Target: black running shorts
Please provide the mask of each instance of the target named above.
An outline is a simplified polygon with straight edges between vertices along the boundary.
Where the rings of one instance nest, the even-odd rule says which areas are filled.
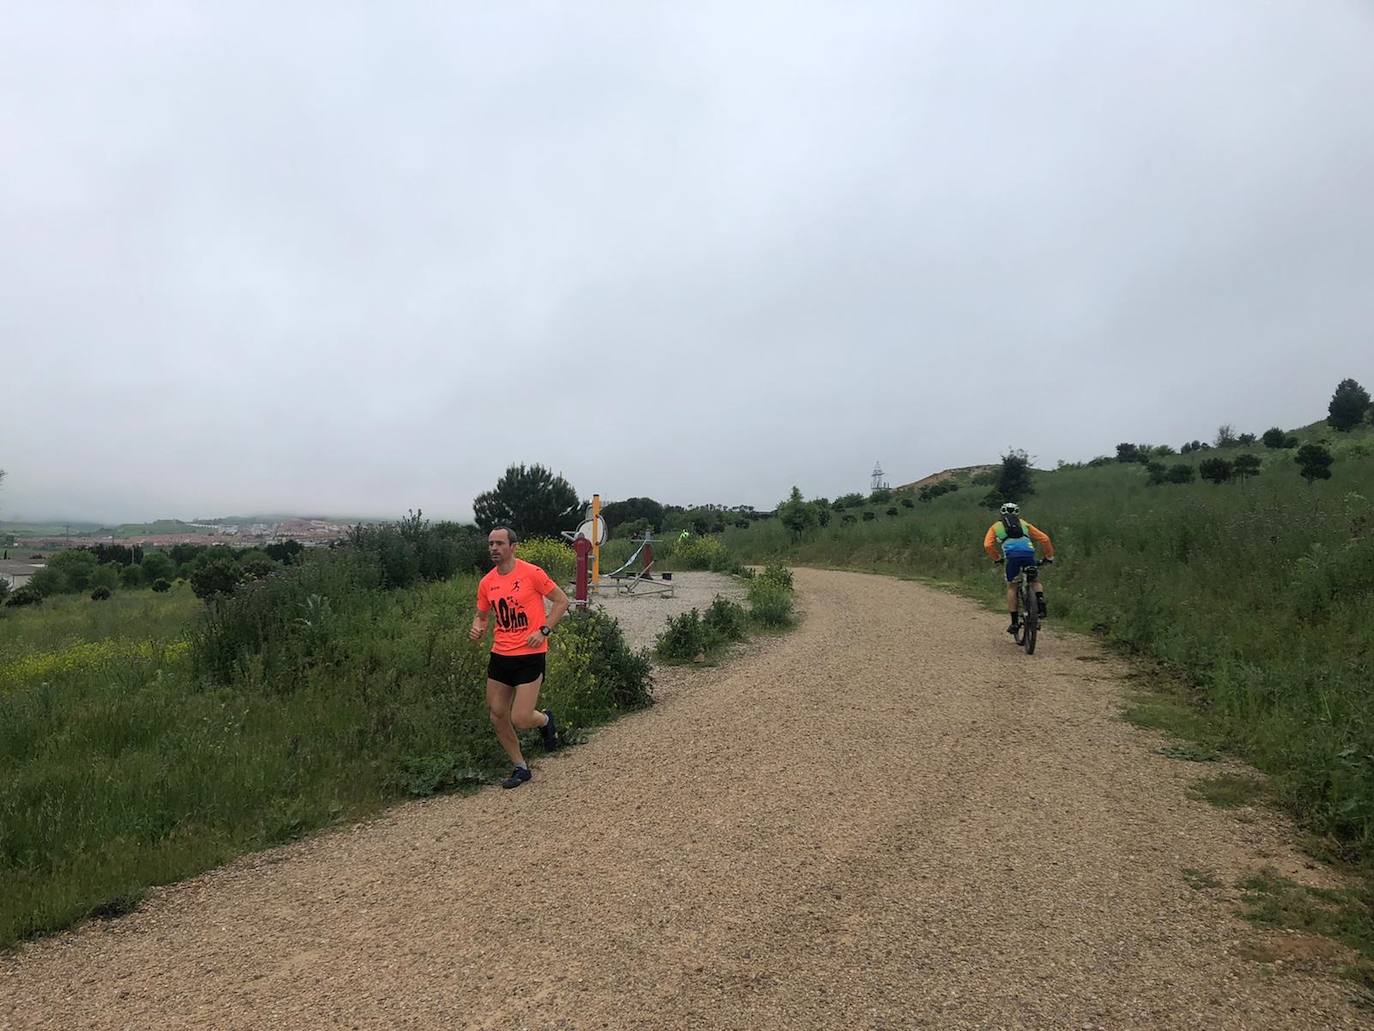
[[[532,654],[518,655],[507,655],[491,654],[487,674],[489,679],[512,687],[535,682],[545,674],[546,652]]]

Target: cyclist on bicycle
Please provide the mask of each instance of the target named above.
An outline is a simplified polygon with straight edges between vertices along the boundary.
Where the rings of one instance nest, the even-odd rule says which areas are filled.
[[[1018,504],[1009,502],[1002,505],[1000,510],[1001,518],[989,527],[983,542],[985,551],[998,564],[1005,562],[1008,607],[1011,621],[1007,631],[1015,636],[1020,620],[1017,603],[1016,580],[1022,568],[1036,564],[1036,544],[1041,548],[1046,564],[1054,561],[1054,550],[1050,537],[1026,520],[1021,519]],[[1042,582],[1037,579],[1033,584],[1039,616],[1043,619],[1047,614]]]

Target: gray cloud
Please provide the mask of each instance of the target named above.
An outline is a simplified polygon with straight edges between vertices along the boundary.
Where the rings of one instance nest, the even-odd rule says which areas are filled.
[[[487,11],[452,5],[224,5],[32,5],[13,13],[0,53],[0,333],[6,389],[3,514],[135,518],[273,510],[393,515],[410,506],[460,517],[511,461],[538,461],[563,471],[584,494],[771,505],[793,484],[829,496],[862,486],[874,457],[899,481],[1022,445],[1046,463],[1104,452],[1121,439],[1177,442],[1210,435],[1222,420],[1255,431],[1317,418],[1338,378],[1367,377],[1374,265],[1373,14],[1360,3],[1231,4],[1002,5],[975,13],[942,5],[506,5]],[[1038,387],[1038,421],[1012,420],[1008,402],[1025,383]]]

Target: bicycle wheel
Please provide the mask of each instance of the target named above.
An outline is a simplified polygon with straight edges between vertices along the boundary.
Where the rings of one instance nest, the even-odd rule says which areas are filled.
[[[1024,578],[1019,591],[1020,601],[1024,631],[1021,643],[1027,655],[1032,655],[1035,649],[1038,631],[1038,607],[1029,581]]]

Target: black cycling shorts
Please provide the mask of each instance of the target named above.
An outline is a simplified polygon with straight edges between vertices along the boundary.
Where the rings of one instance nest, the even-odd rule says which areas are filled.
[[[547,653],[541,652],[536,654],[510,655],[491,654],[487,674],[488,678],[512,687],[532,683],[544,677]]]

